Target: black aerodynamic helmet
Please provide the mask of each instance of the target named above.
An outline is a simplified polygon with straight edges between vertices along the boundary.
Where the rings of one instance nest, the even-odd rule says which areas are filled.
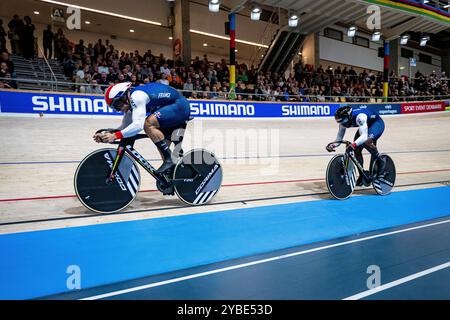
[[[352,116],[352,108],[349,106],[343,106],[339,108],[338,108],[335,113],[335,118],[336,122],[343,125],[343,126],[347,126],[350,125]]]

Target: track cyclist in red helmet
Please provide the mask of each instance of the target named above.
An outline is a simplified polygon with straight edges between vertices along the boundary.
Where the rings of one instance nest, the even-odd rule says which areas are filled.
[[[121,125],[115,133],[106,132],[95,134],[93,138],[97,142],[111,143],[115,140],[133,136],[144,130],[157,147],[163,159],[163,163],[157,171],[159,173],[164,173],[173,168],[174,164],[172,158],[172,153],[169,147],[170,142],[166,140],[163,130],[180,126],[190,119],[190,107],[188,101],[175,89],[167,85],[159,83],[151,83],[131,89],[131,82],[125,82],[112,85],[105,91],[105,98],[107,105],[117,111],[124,113]]]
[[[385,125],[381,117],[376,113],[363,106],[354,109],[349,106],[341,106],[335,113],[335,119],[339,126],[339,130],[337,136],[336,141],[341,141],[345,134],[347,128],[354,127],[358,128],[354,138],[354,142],[348,147],[347,152],[354,151],[356,159],[363,165],[362,149],[364,148],[371,154],[370,169],[374,162],[378,160],[378,178],[384,173],[385,165],[385,161],[381,158],[376,145],[378,140],[384,132]],[[326,146],[326,151],[333,152],[341,143],[331,143]],[[356,185],[360,187],[363,183],[361,174],[360,174]]]

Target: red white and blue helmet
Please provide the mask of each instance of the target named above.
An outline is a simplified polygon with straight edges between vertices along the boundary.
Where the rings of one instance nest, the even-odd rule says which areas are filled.
[[[124,83],[119,83],[109,86],[105,92],[105,100],[108,106],[116,110],[116,111],[120,111],[120,108],[126,103],[128,103],[128,92],[130,91],[132,83],[130,82],[122,82]]]

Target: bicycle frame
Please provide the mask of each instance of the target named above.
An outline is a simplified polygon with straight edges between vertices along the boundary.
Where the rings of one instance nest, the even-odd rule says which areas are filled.
[[[366,179],[369,181],[372,181],[372,177],[371,175],[367,175],[364,169],[360,163],[356,158],[353,151],[349,153],[345,152],[344,155],[344,167],[346,176],[348,176],[348,171],[347,173],[348,167],[349,159],[356,165],[359,170],[359,171],[364,177]],[[343,143],[347,146],[352,143],[348,141],[343,140],[345,141],[337,141],[334,143]]]
[[[114,142],[119,144],[117,150],[117,154],[114,160],[112,169],[107,179],[107,183],[111,183],[115,179],[115,175],[123,157],[126,152],[130,156],[139,164],[163,186],[167,186],[174,185],[185,182],[191,182],[202,177],[201,173],[193,166],[189,165],[191,169],[195,172],[195,176],[193,178],[185,179],[169,179],[166,175],[157,173],[156,169],[133,147],[136,140],[147,138],[149,137],[144,134],[139,134],[129,138],[124,138],[119,142]]]

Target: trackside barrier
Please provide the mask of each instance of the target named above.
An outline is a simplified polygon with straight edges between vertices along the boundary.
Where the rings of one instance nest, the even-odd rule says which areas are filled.
[[[332,116],[340,106],[349,104],[356,107],[366,107],[375,111],[382,115],[388,115],[443,111],[449,108],[449,101],[410,102],[398,103],[330,103],[324,102],[320,103],[279,101],[273,102],[245,101],[235,101],[188,99],[191,109],[191,116],[196,117],[219,118],[288,118],[321,117]],[[102,95],[91,95],[58,93],[12,90],[0,90],[0,114],[41,114],[70,115],[121,115],[107,107]]]

